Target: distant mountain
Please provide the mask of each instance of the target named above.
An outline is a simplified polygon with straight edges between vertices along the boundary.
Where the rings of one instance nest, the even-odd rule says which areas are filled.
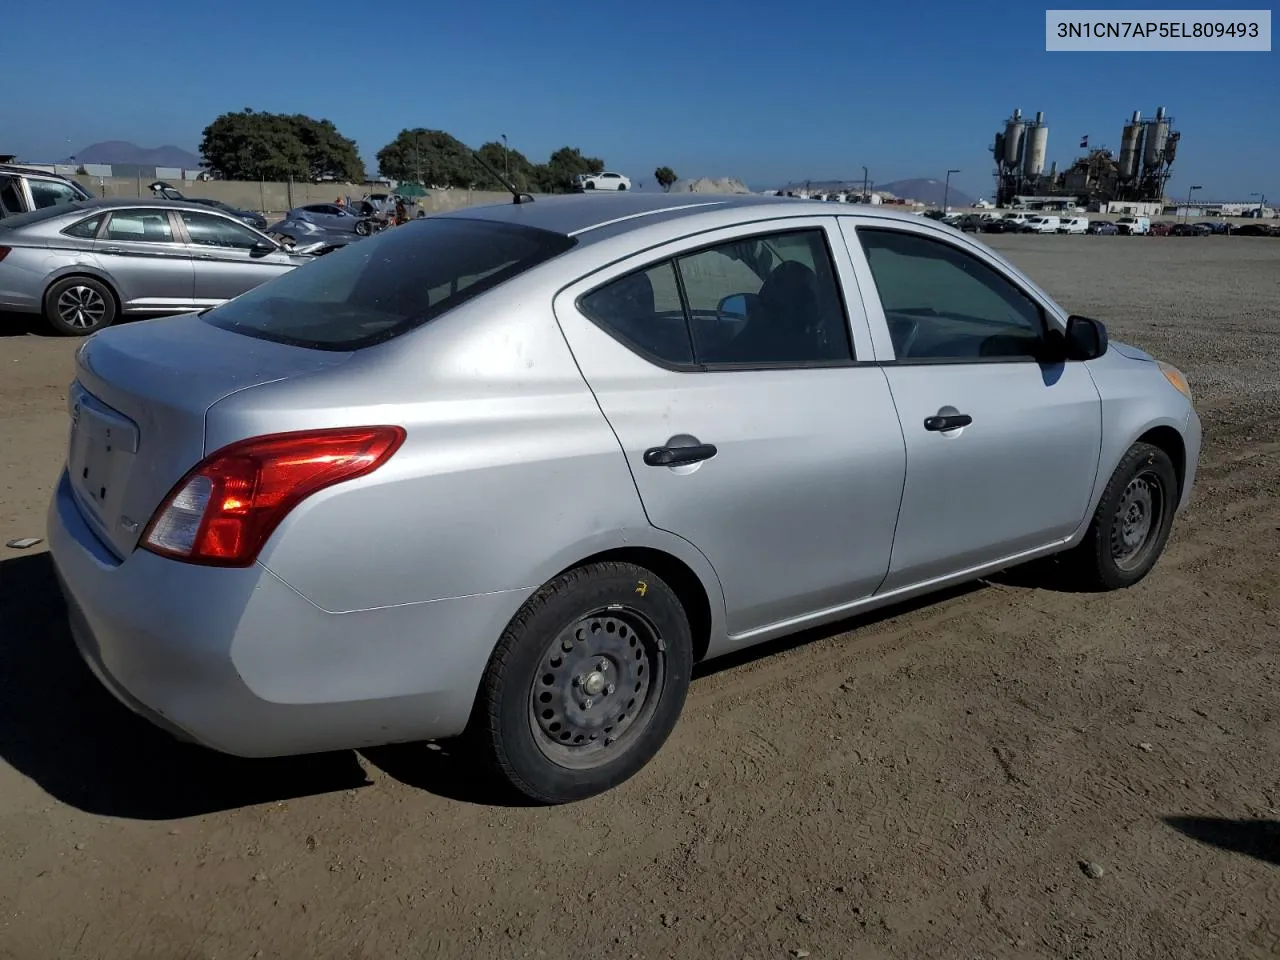
[[[886,183],[874,183],[873,190],[889,192],[897,197],[916,200],[940,207],[943,203],[945,182],[929,178],[918,178],[893,181]],[[958,189],[954,184],[946,191],[946,204],[951,207],[971,207],[975,199]]]
[[[202,164],[199,156],[175,146],[169,145],[152,148],[145,148],[126,141],[106,141],[89,145],[74,155],[75,162],[81,164],[100,164],[148,167],[177,167],[197,170]]]

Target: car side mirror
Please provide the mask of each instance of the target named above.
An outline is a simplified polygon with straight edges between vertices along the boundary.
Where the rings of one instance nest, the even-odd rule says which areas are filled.
[[[746,320],[748,315],[747,297],[743,294],[736,294],[725,297],[720,300],[717,309],[718,318],[728,317],[739,320]]]
[[[1068,320],[1064,338],[1064,352],[1068,360],[1086,361],[1096,359],[1104,355],[1108,347],[1108,335],[1105,325],[1099,321],[1079,315],[1071,315]]]
[[[257,240],[252,248],[254,252],[265,253],[272,252],[280,248],[280,245],[269,239],[264,237]]]

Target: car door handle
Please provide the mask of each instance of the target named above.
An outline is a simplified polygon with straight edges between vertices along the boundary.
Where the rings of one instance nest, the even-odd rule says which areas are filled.
[[[946,431],[966,426],[972,423],[972,417],[964,414],[955,414],[953,415],[937,415],[925,418],[924,423],[925,429],[929,431]]]
[[[124,252],[122,248],[114,246],[108,246],[103,248],[103,252],[108,253],[115,254],[119,254]]]
[[[691,446],[664,446],[649,448],[643,453],[643,460],[646,465],[653,466],[664,466],[669,467],[696,463],[715,457],[718,448],[711,444],[699,444]]]

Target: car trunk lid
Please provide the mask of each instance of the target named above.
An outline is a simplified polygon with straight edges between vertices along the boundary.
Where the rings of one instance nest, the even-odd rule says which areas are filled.
[[[230,394],[261,384],[312,373],[344,363],[351,354],[314,350],[249,338],[214,327],[193,314],[109,328],[89,338],[76,353],[76,378],[67,396],[71,422],[67,464],[72,487],[82,513],[106,545],[121,559],[133,550],[153,512],[179,479],[205,456],[205,418],[210,407]]]

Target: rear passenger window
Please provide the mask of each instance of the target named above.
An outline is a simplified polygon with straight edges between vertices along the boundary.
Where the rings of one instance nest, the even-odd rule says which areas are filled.
[[[118,241],[172,242],[173,238],[168,215],[163,211],[130,210],[111,214],[104,239]]]
[[[780,364],[819,364],[853,360],[842,298],[823,230],[814,229],[748,237],[693,252],[623,277],[580,298],[579,306],[588,317],[644,356],[667,363],[716,367],[756,367]]]
[[[655,266],[622,277],[582,297],[578,306],[587,316],[634,350],[653,359],[672,364],[689,364],[695,361],[685,314],[682,307],[673,262],[666,261]]]
[[[20,201],[15,181],[10,177],[0,177],[0,216],[21,214],[25,211]]]
[[[99,215],[88,218],[77,223],[63,231],[66,235],[79,238],[87,239],[91,239],[95,238],[103,217]]]

